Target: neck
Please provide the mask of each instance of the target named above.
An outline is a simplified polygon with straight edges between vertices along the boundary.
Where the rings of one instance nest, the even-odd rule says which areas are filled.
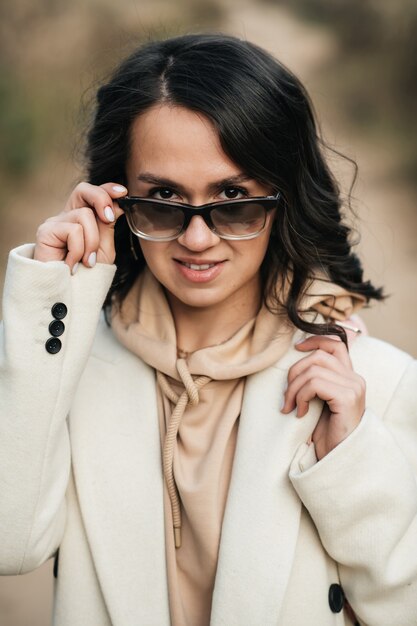
[[[177,345],[182,352],[189,353],[210,346],[218,345],[226,341],[259,312],[261,301],[261,288],[260,281],[257,276],[255,281],[250,283],[244,293],[233,294],[227,301],[205,307],[194,307],[186,305],[168,292],[167,297],[170,305],[176,329]]]

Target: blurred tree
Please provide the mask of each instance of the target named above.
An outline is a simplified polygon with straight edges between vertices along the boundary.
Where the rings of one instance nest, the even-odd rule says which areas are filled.
[[[338,108],[347,120],[359,127],[362,132],[378,137],[385,136],[392,149],[398,152],[398,174],[405,175],[415,184],[417,180],[417,127],[415,123],[415,113],[417,105],[417,3],[413,0],[403,0],[396,2],[389,0],[263,0],[274,4],[290,7],[303,18],[326,26],[335,33],[338,44],[338,51],[325,69],[321,69],[326,81],[332,81],[332,87],[338,101]]]
[[[34,159],[33,143],[34,139],[34,120],[30,108],[30,101],[15,76],[10,74],[4,67],[0,67],[0,167],[5,177],[15,179],[27,174],[33,163]]]
[[[224,14],[220,0],[179,0],[175,3],[165,0],[142,0],[138,3],[122,0],[117,5],[110,0],[74,0],[70,3],[60,0],[4,0],[0,5],[0,141],[0,181],[4,190],[16,189],[16,182],[22,181],[46,167],[56,155],[79,153],[90,110],[91,98],[97,84],[122,57],[144,40],[171,36],[191,30],[198,30],[199,24],[206,29],[218,29]],[[83,104],[80,110],[80,98]]]

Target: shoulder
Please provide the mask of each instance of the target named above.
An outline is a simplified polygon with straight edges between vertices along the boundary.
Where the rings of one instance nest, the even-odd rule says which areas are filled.
[[[394,395],[398,393],[405,395],[414,394],[417,387],[417,364],[411,355],[384,341],[371,337],[361,336],[354,341],[350,349],[350,355],[355,371],[363,377],[367,386],[367,395],[376,411],[382,414]]]
[[[125,347],[121,345],[114,335],[105,317],[104,311],[102,311],[99,320],[90,356],[107,362],[114,363],[127,356],[129,352]]]
[[[102,310],[90,354],[80,382],[80,389],[84,387],[87,382],[87,389],[92,379],[97,388],[101,385],[105,385],[120,386],[122,383],[128,385],[137,384],[139,380],[153,380],[153,372],[151,368],[136,355],[121,344],[114,335],[111,328],[106,321],[103,311]]]
[[[141,365],[147,369],[150,368],[139,357],[129,350],[118,341],[106,319],[104,312],[101,311],[93,344],[90,354],[90,367],[95,365],[93,363],[99,361],[120,367],[125,365],[129,368],[136,368]]]
[[[360,369],[367,373],[377,372],[380,377],[386,375],[391,376],[395,373],[401,375],[405,370],[414,360],[412,356],[396,347],[386,342],[376,338],[368,336],[360,336],[350,345],[350,355],[354,368],[360,373]]]
[[[370,336],[359,336],[351,343],[349,352],[354,370],[365,380],[367,389],[367,396],[369,404],[377,414],[383,415],[394,395],[400,396],[408,402],[411,395],[417,396],[417,362],[407,353],[388,343]],[[292,344],[285,354],[273,367],[277,369],[286,371],[303,356]],[[294,342],[303,336],[302,333],[295,333]]]
[[[362,375],[371,375],[376,372],[380,377],[385,375],[390,376],[395,372],[401,375],[413,360],[412,356],[392,345],[379,339],[372,337],[359,335],[349,346],[349,352],[354,369]],[[273,367],[286,370],[290,367],[305,355],[295,349],[295,344],[306,336],[301,331],[297,331],[294,335],[292,342],[285,353]]]

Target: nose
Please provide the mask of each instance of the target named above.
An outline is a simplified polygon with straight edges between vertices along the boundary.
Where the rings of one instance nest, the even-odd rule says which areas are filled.
[[[202,251],[212,247],[219,243],[220,239],[207,225],[201,215],[198,215],[191,218],[191,221],[186,229],[177,240],[181,245],[193,251]]]

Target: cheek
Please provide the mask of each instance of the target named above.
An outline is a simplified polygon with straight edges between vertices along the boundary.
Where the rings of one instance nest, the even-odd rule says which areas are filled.
[[[159,266],[160,268],[163,264],[165,244],[161,242],[162,243],[149,242],[145,240],[139,240],[141,249],[147,265],[153,273],[157,273]]]
[[[235,262],[231,265],[229,277],[231,283],[235,287],[244,284],[249,281],[253,280],[255,276],[259,275],[260,269],[265,256],[268,244],[268,237],[263,240],[256,239],[246,242],[244,249],[242,248],[238,251],[235,257]]]
[[[269,243],[270,235],[269,231],[264,233],[259,237],[246,243],[248,244],[247,248],[244,252],[245,265],[248,265],[249,270],[251,268],[255,271],[257,271],[262,263],[267,251]]]
[[[150,251],[146,241],[139,239],[139,244],[141,249],[147,265],[149,266],[150,260],[151,262],[152,256],[151,251]]]

